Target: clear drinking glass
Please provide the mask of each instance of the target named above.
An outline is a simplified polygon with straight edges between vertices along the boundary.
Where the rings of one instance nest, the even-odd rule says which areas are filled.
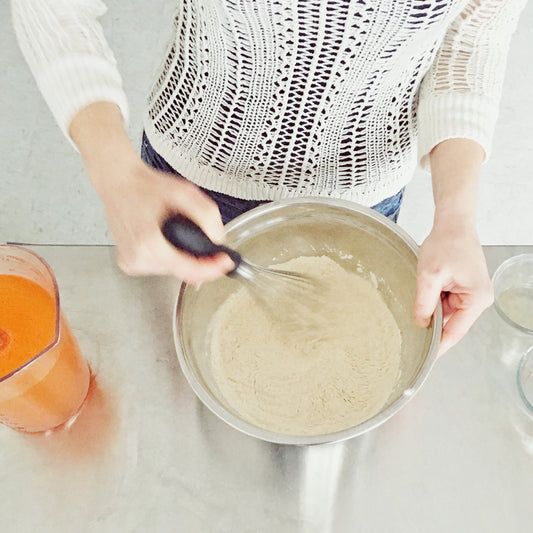
[[[522,399],[530,414],[533,415],[533,346],[527,350],[522,357],[517,372],[517,384],[520,396]]]
[[[504,261],[497,269],[493,277],[493,284],[495,296],[495,307],[498,313],[510,324],[521,331],[533,334],[533,254],[521,254]]]
[[[37,255],[29,250],[19,246],[0,245],[0,422],[17,430],[28,432],[46,431],[71,420],[80,410],[88,393],[90,378],[90,368],[81,354],[77,343],[66,320],[61,311],[59,294],[56,280],[49,266]],[[35,337],[42,334],[43,324],[50,324],[46,343],[33,351],[30,347],[35,345]]]
[[[500,316],[509,324],[519,331],[526,334],[533,334],[533,254],[521,254],[504,261],[498,268],[493,277],[493,283],[495,298],[495,308]],[[529,414],[533,416],[533,345],[525,352],[521,358],[516,371],[516,384],[519,395]]]

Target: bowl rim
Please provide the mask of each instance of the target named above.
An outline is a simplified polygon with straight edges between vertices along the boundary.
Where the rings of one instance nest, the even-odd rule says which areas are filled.
[[[432,337],[427,356],[418,371],[410,387],[403,392],[401,396],[380,413],[357,425],[337,432],[308,436],[284,434],[267,430],[241,419],[223,407],[203,386],[189,367],[184,354],[185,352],[178,326],[181,316],[180,304],[188,284],[181,281],[175,302],[173,314],[173,332],[175,349],[182,371],[191,387],[199,399],[212,413],[232,427],[245,434],[270,443],[304,446],[340,442],[361,435],[382,424],[402,408],[418,391],[426,380],[436,360],[442,329],[442,308],[440,300],[431,321]],[[274,201],[257,207],[239,216],[226,225],[227,234],[253,219],[275,210],[295,204],[300,205],[324,205],[330,207],[338,207],[364,214],[385,226],[398,235],[418,258],[419,246],[407,232],[386,217],[367,207],[348,200],[310,197],[301,197]]]
[[[533,334],[533,329],[523,325],[513,320],[500,305],[497,290],[497,283],[502,276],[508,269],[525,260],[533,262],[533,253],[524,253],[522,254],[514,255],[500,263],[493,275],[491,281],[495,295],[494,300],[494,307],[501,318],[510,325],[520,331],[529,334]]]

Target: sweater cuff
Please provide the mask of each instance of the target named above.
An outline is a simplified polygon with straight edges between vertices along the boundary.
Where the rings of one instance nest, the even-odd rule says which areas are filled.
[[[112,102],[118,105],[120,109],[126,125],[129,119],[129,111],[127,99],[122,87],[122,83],[120,75],[114,64],[103,58],[83,55],[85,56],[71,56],[58,61],[39,76],[37,76],[37,83],[58,124],[69,141],[74,145],[68,133],[71,121],[78,112],[88,105],[100,101]]]
[[[429,154],[436,145],[445,140],[455,138],[466,138],[477,142],[485,152],[485,162],[489,157],[492,146],[492,139],[498,112],[498,105],[492,99],[466,92],[462,93],[454,92],[420,99],[417,110],[418,138],[418,149],[419,163],[424,170],[430,171]]]

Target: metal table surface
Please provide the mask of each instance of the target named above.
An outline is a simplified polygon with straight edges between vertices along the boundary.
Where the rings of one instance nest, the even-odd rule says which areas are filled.
[[[170,278],[128,278],[117,269],[112,247],[42,246],[32,248],[49,262],[57,276],[63,309],[96,376],[87,405],[72,428],[49,435],[23,435],[0,425],[0,532],[208,532],[298,533],[391,532],[533,532],[533,419],[523,411],[515,386],[515,373],[519,357],[533,342],[533,338],[506,325],[492,308],[485,312],[462,342],[437,363],[420,392],[395,417],[366,435],[340,444],[309,447],[270,445],[239,433],[211,414],[196,398],[180,370],[173,345],[172,312],[178,283]],[[485,247],[491,274],[502,260],[514,254],[533,251],[533,247]]]

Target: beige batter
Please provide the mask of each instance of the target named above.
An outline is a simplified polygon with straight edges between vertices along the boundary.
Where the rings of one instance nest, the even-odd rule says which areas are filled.
[[[308,274],[326,282],[328,287],[328,303],[322,304],[324,317],[336,317],[326,321],[328,330],[322,341],[305,339],[284,328],[285,322],[274,321],[250,296],[245,288],[240,289],[224,302],[215,315],[211,348],[213,375],[222,394],[230,406],[246,420],[267,430],[294,435],[315,435],[343,430],[371,417],[383,407],[397,382],[401,350],[401,334],[392,314],[375,286],[355,273],[348,272],[328,257],[299,257],[276,267]],[[286,305],[281,298],[279,305]]]

